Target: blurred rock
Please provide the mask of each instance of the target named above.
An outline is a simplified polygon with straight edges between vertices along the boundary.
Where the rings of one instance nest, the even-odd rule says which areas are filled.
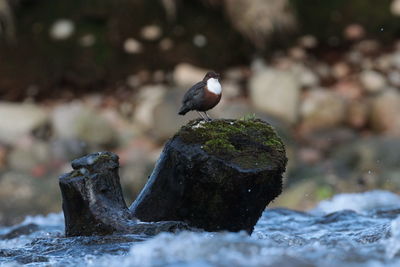
[[[57,179],[53,179],[58,175],[54,173],[51,178],[34,179],[28,174],[15,171],[9,171],[2,174],[2,178],[0,180],[0,218],[3,218],[0,224],[13,224],[18,223],[29,214],[46,214],[50,212],[55,212],[60,210],[60,204],[61,202]]]
[[[4,102],[0,102],[0,114],[2,114],[0,117],[0,143],[7,144],[14,144],[20,139],[24,136],[30,135],[33,131],[43,126],[49,122],[49,116],[45,110],[34,105],[28,104],[17,104]]]
[[[233,67],[235,68],[230,68],[228,69],[223,73],[224,79],[230,80],[234,82],[238,82],[246,79],[250,71],[247,67]]]
[[[303,129],[307,132],[307,131],[319,129],[330,128],[338,126],[344,121],[346,109],[345,101],[339,96],[335,93],[324,89],[314,89],[309,92],[302,103],[300,111],[301,112]]]
[[[392,65],[392,55],[388,54],[385,54],[380,56],[375,60],[376,68],[379,70],[383,72],[385,72],[389,71]]]
[[[174,42],[169,38],[165,38],[161,40],[159,44],[160,49],[164,51],[167,51],[173,48],[174,44]]]
[[[21,143],[14,147],[9,153],[7,158],[8,166],[12,169],[25,172],[31,174],[35,167],[42,165],[49,164],[52,158],[50,146],[47,142],[42,142],[35,140],[36,141],[31,140],[31,141]]]
[[[33,223],[30,223],[26,225],[21,225],[14,229],[10,231],[6,234],[2,235],[0,235],[0,239],[12,239],[20,236],[27,235],[28,235],[39,230],[40,229],[38,225]]]
[[[197,34],[193,37],[193,41],[192,41],[194,45],[201,48],[207,45],[207,40],[206,36],[205,36],[202,34]]]
[[[382,74],[376,71],[370,70],[364,70],[360,75],[360,79],[361,83],[366,90],[371,93],[374,93],[383,90],[387,84],[386,79]]]
[[[378,52],[379,48],[380,48],[380,44],[379,42],[375,40],[370,39],[368,40],[363,40],[358,43],[355,45],[355,49],[366,55],[370,55],[375,53]]]
[[[0,145],[0,173],[4,168],[5,170],[6,164],[6,160],[8,152],[6,147],[2,145]]]
[[[155,107],[160,104],[163,100],[167,90],[164,86],[160,85],[153,86],[146,86],[141,88],[136,98],[137,105],[135,111],[133,115],[134,121],[140,125],[144,129],[142,130],[147,130],[154,126],[154,121],[154,115],[153,115]]]
[[[158,158],[159,150],[155,148],[153,143],[150,142],[153,141],[146,138],[136,138],[134,142],[127,146],[122,150],[117,152],[120,157],[121,166],[120,171],[121,184],[125,199],[128,204],[132,203],[147,181],[149,176],[153,169],[157,158],[153,156],[155,150]]]
[[[388,73],[388,79],[391,84],[397,87],[400,87],[400,72],[397,70],[393,70]]]
[[[51,146],[51,154],[53,155],[53,159],[56,160],[60,160],[64,162],[67,162],[76,158],[81,157],[86,154],[89,153],[89,148],[86,142],[79,140],[71,138],[69,138],[59,139],[61,138],[53,140],[50,144]]]
[[[153,124],[151,128],[151,132],[152,136],[158,140],[163,142],[173,136],[179,128],[190,120],[200,116],[194,111],[190,112],[184,116],[178,115],[177,113],[181,104],[182,97],[185,91],[180,90],[176,89],[174,90],[168,90],[164,96],[163,100],[159,104],[155,106],[152,114],[153,116]]]
[[[351,70],[349,65],[345,62],[339,62],[335,64],[334,64],[332,68],[332,74],[336,79],[340,79],[344,77],[349,75]]]
[[[53,39],[58,40],[63,40],[67,39],[74,33],[75,29],[75,25],[73,21],[66,19],[59,19],[51,26],[50,31],[50,35]]]
[[[270,68],[269,68],[254,74],[249,80],[249,92],[252,103],[258,110],[273,115],[286,121],[292,123],[296,122],[298,113],[298,107],[300,91],[300,84],[295,74],[289,71],[281,71]]]
[[[332,71],[329,65],[325,63],[321,62],[315,64],[314,69],[315,73],[322,79],[330,79],[332,74]]]
[[[210,111],[210,114],[215,118],[235,119],[239,119],[244,117],[248,115],[252,115],[256,113],[256,111],[245,101],[229,101],[221,100],[221,102],[215,108]]]
[[[138,41],[132,38],[127,38],[129,39],[126,39],[123,45],[124,47],[125,52],[131,54],[137,54],[142,52],[143,48],[142,44]]]
[[[345,28],[344,33],[345,38],[349,40],[355,40],[362,39],[365,35],[365,29],[359,24],[352,24],[350,25],[349,25]]]
[[[231,22],[237,30],[253,42],[258,47],[262,49],[274,34],[286,35],[291,32],[296,28],[296,19],[290,7],[289,1],[285,0],[269,0],[271,1],[255,0],[250,1],[244,0],[233,0],[225,2],[225,8]]]
[[[296,75],[301,86],[306,87],[315,87],[319,85],[319,79],[317,75],[311,70],[302,64],[296,64],[291,68],[292,72]]]
[[[79,44],[84,47],[89,47],[93,46],[96,42],[96,37],[92,34],[86,34],[82,36],[79,40]]]
[[[320,150],[310,147],[303,147],[298,150],[298,155],[301,162],[308,164],[315,164],[321,161],[322,159],[322,155]]]
[[[289,49],[288,53],[290,57],[296,60],[304,60],[307,56],[307,54],[305,50],[301,47],[296,46]]]
[[[400,70],[400,51],[398,51],[394,53],[391,56],[391,65],[397,69]]]
[[[299,45],[307,49],[311,49],[316,47],[318,45],[318,41],[316,37],[312,35],[304,35],[306,36],[302,36],[298,41]]]
[[[322,129],[315,131],[303,136],[305,143],[314,148],[319,150],[325,154],[329,154],[333,148],[339,145],[353,142],[359,138],[356,131],[347,127],[338,127],[334,128],[330,128]]]
[[[159,25],[148,25],[144,27],[143,27],[141,31],[141,37],[146,40],[151,41],[152,41],[156,40],[160,38],[162,34],[162,31]]]
[[[348,80],[344,79],[340,79],[339,82],[334,85],[333,88],[339,95],[346,99],[351,100],[358,99],[362,97],[363,95],[363,89],[361,85],[360,85],[358,81],[354,81],[349,79]]]
[[[371,102],[371,114],[370,120],[372,129],[378,132],[381,132],[393,135],[400,135],[400,116],[399,118],[400,110],[400,93],[395,89],[388,89],[381,94],[373,98]]]
[[[354,64],[354,65],[358,65],[362,63],[361,62],[363,58],[363,56],[361,52],[356,50],[351,50],[351,51],[347,53],[346,58],[348,62]]]
[[[340,176],[353,183],[353,184],[358,183],[362,185],[364,190],[370,190],[376,188],[384,188],[392,190],[399,190],[400,186],[400,182],[398,178],[400,173],[400,168],[398,162],[398,152],[400,149],[400,142],[398,138],[376,137],[372,137],[364,139],[359,139],[355,142],[343,144],[336,147],[331,157],[334,164],[334,168]]]
[[[358,100],[359,101],[355,100],[350,102],[348,106],[347,117],[347,123],[352,127],[358,129],[365,127],[368,121],[369,111],[369,107],[366,101]]]
[[[73,103],[61,105],[55,108],[52,114],[52,123],[57,137],[64,139],[75,139],[87,142],[88,145],[99,146],[113,146],[118,139],[115,131],[107,120],[99,114],[99,111],[90,108],[79,102],[71,102]]]
[[[228,80],[223,80],[221,83],[221,84],[223,91],[223,97],[226,99],[235,98],[240,96],[241,94],[241,89],[238,83]]]
[[[207,70],[199,68],[189,64],[185,63],[179,63],[175,68],[173,73],[173,77],[174,81],[178,87],[187,88],[198,82],[202,80],[207,72]]]
[[[400,16],[400,1],[398,0],[393,0],[390,6],[390,10],[392,14],[396,16]]]

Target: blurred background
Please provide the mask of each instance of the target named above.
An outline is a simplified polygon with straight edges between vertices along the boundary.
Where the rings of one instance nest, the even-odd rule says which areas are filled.
[[[272,205],[307,210],[317,202],[340,192],[359,192],[377,188],[400,192],[400,0],[392,0],[121,0],[117,1],[101,0],[0,0],[0,226],[16,223],[28,214],[47,213],[62,210],[57,176],[70,170],[70,160],[94,151],[110,150],[119,154],[121,166],[120,177],[128,206],[145,183],[164,144],[183,124],[198,115],[192,114],[183,117],[176,115],[183,94],[190,85],[202,79],[206,71],[214,70],[222,74],[223,100],[210,114],[217,118],[238,118],[253,114],[273,124],[286,143],[289,160],[283,193]]]

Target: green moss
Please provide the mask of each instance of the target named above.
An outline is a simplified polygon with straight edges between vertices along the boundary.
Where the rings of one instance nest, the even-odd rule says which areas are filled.
[[[192,121],[181,129],[177,135],[186,143],[193,144],[199,144],[202,149],[206,152],[226,160],[229,160],[243,168],[262,168],[268,166],[276,160],[285,160],[284,145],[280,138],[277,135],[272,126],[258,119],[250,118],[239,120],[215,120],[210,122],[206,122],[198,120]]]
[[[213,139],[206,142],[205,143],[204,150],[209,151],[216,151],[233,152],[237,151],[233,145],[226,141],[222,139]]]

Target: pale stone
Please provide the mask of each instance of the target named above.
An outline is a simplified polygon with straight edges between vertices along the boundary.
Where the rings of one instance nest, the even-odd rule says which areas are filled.
[[[156,40],[160,38],[162,34],[162,30],[161,30],[160,26],[156,25],[148,25],[144,27],[143,27],[141,31],[141,35],[143,39],[147,40],[152,41]]]
[[[335,93],[325,89],[315,89],[310,91],[303,101],[300,110],[302,119],[302,123],[305,130],[312,130],[336,127],[340,125],[344,121],[345,115],[345,103],[343,99]]]
[[[77,100],[76,102],[71,103],[58,106],[52,113],[52,122],[56,135],[60,138],[81,140],[92,145],[109,145],[114,143],[117,139],[116,132],[109,122],[102,116],[98,110],[87,107]]]
[[[361,83],[363,86],[367,91],[372,93],[380,91],[384,89],[387,84],[386,79],[382,74],[376,71],[370,70],[364,70],[360,75],[360,79]]]
[[[296,75],[289,71],[282,71],[270,68],[268,68],[263,71],[258,72],[251,77],[249,81],[249,88],[250,98],[254,107],[261,111],[279,118],[291,123],[296,122],[297,118],[298,108],[300,93],[300,84]]]
[[[202,80],[207,72],[207,70],[198,67],[185,63],[179,63],[175,68],[173,74],[173,78],[177,86],[180,87],[187,88]]]
[[[166,87],[159,85],[155,86],[146,86],[141,89],[137,97],[137,106],[135,110],[134,117],[134,122],[139,124],[144,130],[150,129],[154,124],[154,115],[153,115],[155,107],[160,104],[163,100],[166,93]]]
[[[363,26],[359,24],[350,24],[345,28],[344,33],[345,38],[349,40],[357,40],[363,38],[365,35],[365,30]]]
[[[398,114],[400,114],[400,93],[395,89],[388,89],[381,94],[377,96],[372,99],[371,118],[370,118],[372,130],[373,129],[376,131],[398,136],[400,135],[400,118]]]
[[[393,15],[400,16],[400,0],[393,0],[390,6],[390,10]]]
[[[66,19],[59,19],[51,26],[50,31],[50,35],[53,39],[58,40],[63,40],[67,39],[72,36],[75,30],[75,25],[73,21]]]
[[[305,35],[300,38],[298,42],[302,47],[309,49],[315,48],[318,44],[318,41],[315,36],[309,35]]]
[[[124,44],[124,48],[125,52],[129,53],[130,54],[136,54],[141,53],[143,49],[142,44],[138,41],[132,38],[129,38],[125,40]]]
[[[346,62],[339,62],[335,64],[334,64],[332,68],[332,75],[337,79],[344,78],[342,77],[348,76],[351,70],[349,66]]]
[[[0,142],[6,144],[13,144],[24,136],[31,134],[33,130],[37,129],[42,126],[49,122],[49,116],[47,112],[43,109],[37,106],[29,104],[19,104],[3,102],[0,102]]]

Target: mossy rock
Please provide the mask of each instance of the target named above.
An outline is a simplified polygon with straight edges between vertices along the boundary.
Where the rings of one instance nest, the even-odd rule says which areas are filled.
[[[287,160],[283,143],[269,124],[257,119],[249,120],[216,120],[209,122],[199,120],[191,121],[186,125],[171,139],[167,142],[154,170],[144,188],[130,208],[133,215],[142,221],[183,221],[194,227],[212,231],[226,230],[231,231],[239,231],[244,230],[250,233],[266,206],[282,192],[282,174],[284,173]]]
[[[203,150],[209,154],[236,164],[242,168],[263,168],[269,165],[273,161],[282,161],[285,153],[285,148],[283,143],[276,133],[272,126],[259,119],[241,120],[215,120],[208,122],[201,120],[195,120],[190,122],[179,131],[176,136],[182,138],[183,142],[190,144],[199,144]]]

